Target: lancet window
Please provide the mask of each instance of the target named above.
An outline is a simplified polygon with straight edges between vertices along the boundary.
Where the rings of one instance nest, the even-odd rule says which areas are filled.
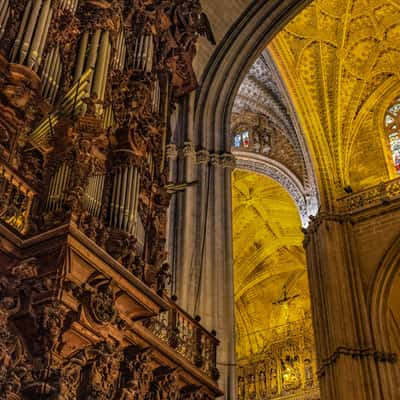
[[[391,152],[394,165],[398,174],[400,174],[400,98],[399,98],[390,106],[385,115],[385,126],[389,144]]]

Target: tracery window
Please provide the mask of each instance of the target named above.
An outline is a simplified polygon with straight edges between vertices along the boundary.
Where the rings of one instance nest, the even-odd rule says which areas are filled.
[[[400,98],[398,98],[389,108],[386,113],[385,118],[385,125],[390,147],[394,165],[398,174],[400,174]]]

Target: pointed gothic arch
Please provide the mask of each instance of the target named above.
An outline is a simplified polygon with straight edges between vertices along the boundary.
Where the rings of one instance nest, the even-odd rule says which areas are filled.
[[[374,355],[377,359],[382,358],[390,361],[377,366],[381,378],[384,383],[383,388],[386,398],[397,397],[400,395],[400,389],[397,383],[400,379],[400,372],[396,366],[396,354],[399,350],[398,330],[400,321],[394,321],[395,316],[390,304],[393,291],[398,292],[398,283],[400,280],[400,236],[392,244],[385,254],[379,265],[369,291],[369,309],[373,338],[376,348],[382,351]],[[397,334],[393,331],[394,325],[397,325]],[[396,309],[398,315],[400,315],[400,310]]]

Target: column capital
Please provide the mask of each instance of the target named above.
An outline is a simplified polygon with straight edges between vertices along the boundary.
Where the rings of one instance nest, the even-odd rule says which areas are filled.
[[[177,159],[178,157],[178,152],[176,144],[173,144],[173,143],[166,146],[166,154],[168,159],[173,161]]]

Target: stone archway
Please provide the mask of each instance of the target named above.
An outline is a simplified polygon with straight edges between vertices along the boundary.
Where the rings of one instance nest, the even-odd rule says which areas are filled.
[[[400,380],[400,372],[395,363],[400,347],[399,333],[400,325],[400,295],[398,290],[400,283],[400,236],[393,243],[386,253],[378,269],[370,291],[369,302],[369,308],[372,331],[375,348],[382,350],[374,355],[376,358],[387,362],[378,364],[378,371],[383,383],[382,388],[385,398],[396,398],[400,396],[400,390],[398,383]]]
[[[205,70],[201,79],[200,86],[196,93],[196,97],[194,113],[195,121],[194,131],[199,145],[205,148],[209,148],[219,152],[228,151],[230,147],[229,131],[230,125],[230,114],[236,93],[247,72],[272,38],[282,27],[312,0],[303,0],[267,1],[259,0],[252,3],[231,28],[221,44],[217,49]]]
[[[249,68],[264,49],[266,44],[279,29],[310,1],[286,0],[271,1],[257,0],[250,5],[230,29],[214,53],[200,80],[200,85],[194,97],[182,104],[178,111],[177,126],[173,136],[174,144],[170,148],[171,182],[197,182],[178,195],[170,216],[173,239],[169,244],[172,265],[176,279],[176,293],[180,304],[191,313],[200,314],[204,325],[216,331],[221,340],[218,363],[221,374],[220,384],[225,392],[225,399],[235,399],[235,342],[234,337],[232,245],[231,172],[235,165],[230,149],[231,145],[229,136],[230,114],[236,92]]]

